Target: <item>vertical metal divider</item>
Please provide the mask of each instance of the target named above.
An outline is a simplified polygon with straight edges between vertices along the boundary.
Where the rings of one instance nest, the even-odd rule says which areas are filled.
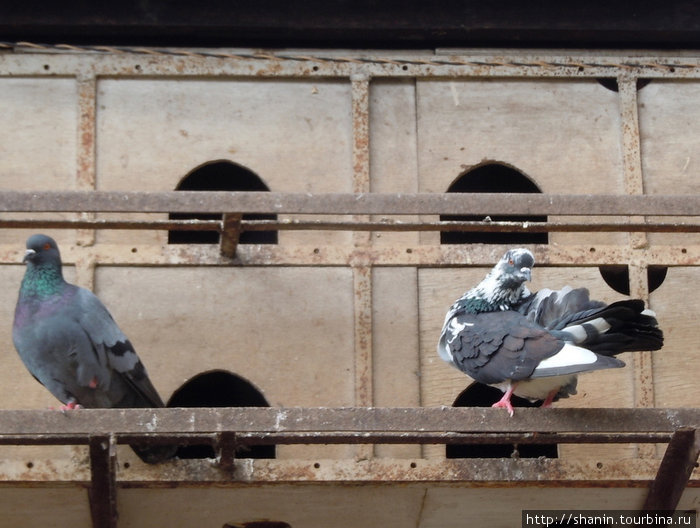
[[[79,72],[76,76],[78,101],[77,146],[76,175],[76,190],[96,190],[96,133],[97,81],[94,72]],[[94,229],[78,229],[76,235],[76,243],[81,246],[91,246],[95,244],[96,238],[96,233]],[[77,215],[84,220],[92,220],[96,218],[96,213],[83,213]]]
[[[637,86],[637,75],[623,74],[618,77],[623,157],[624,183],[627,194],[639,195],[644,194],[644,189],[641,156],[641,142],[638,111]],[[654,407],[654,384],[651,352],[640,352],[634,354],[634,407]],[[629,265],[630,296],[643,299],[648,305],[649,297],[647,273],[648,263],[640,259],[634,259]],[[630,250],[634,253],[635,250],[648,248],[648,238],[646,233],[629,233]],[[654,458],[657,450],[653,444],[638,444],[637,449],[637,456],[641,458]],[[629,222],[643,222],[645,217],[631,217]]]
[[[369,248],[373,237],[371,232],[353,231],[352,236],[354,254],[350,262],[353,276],[354,308],[355,392],[355,405],[365,407],[373,406],[372,318],[372,265],[363,249]],[[353,193],[369,193],[371,189],[369,154],[369,95],[370,77],[366,75],[354,75],[350,77],[351,89],[352,124],[352,139]],[[360,460],[374,457],[374,445],[358,445],[355,456]],[[369,216],[355,214],[353,221],[369,220]]]

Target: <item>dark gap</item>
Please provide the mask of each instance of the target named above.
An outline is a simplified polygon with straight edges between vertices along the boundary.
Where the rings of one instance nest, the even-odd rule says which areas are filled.
[[[617,292],[626,295],[630,295],[629,276],[629,269],[627,265],[604,265],[599,267],[599,271],[603,279],[607,285]]]
[[[665,280],[667,275],[668,270],[667,266],[650,265],[647,269],[647,276],[649,293],[653,292],[661,286]]]
[[[446,458],[510,458],[516,450],[521,458],[536,458],[541,457],[558,458],[557,444],[523,444],[519,445],[507,444],[452,444],[446,446]],[[476,382],[474,382],[465,389],[457,398],[452,407],[490,407],[501,398],[503,394],[499,389]],[[515,396],[510,399],[514,407],[538,407],[542,405],[543,401],[530,402],[529,400]]]
[[[242,377],[224,370],[213,370],[198,374],[186,382],[174,392],[166,406],[171,408],[182,407],[269,407],[269,403],[258,389]],[[241,446],[235,453],[236,458],[275,458],[276,452],[274,445]],[[191,445],[178,448],[177,456],[182,459],[209,458],[215,458],[214,448],[209,445]]]
[[[617,292],[626,295],[630,295],[629,274],[629,267],[626,265],[604,265],[599,267],[599,272],[607,285]],[[647,267],[647,281],[649,294],[662,286],[668,271],[668,266],[656,266],[652,265]]]
[[[193,170],[180,182],[175,190],[202,191],[270,191],[259,176],[244,167],[228,161],[217,161],[205,164]],[[168,234],[168,244],[219,244],[220,236],[217,231],[199,231],[171,230]],[[278,240],[278,231],[251,231],[242,233],[239,240],[240,244],[276,244]],[[171,213],[168,219],[188,219],[221,220],[222,215],[218,214],[192,213]],[[277,214],[244,214],[242,218],[246,220],[277,220]]]
[[[617,79],[613,77],[609,78],[600,78],[596,79],[599,84],[609,90],[614,92],[618,92],[619,90]],[[637,79],[636,84],[637,92],[646,86],[651,83],[652,79]]]
[[[477,167],[463,174],[449,186],[447,192],[484,193],[540,193],[540,189],[528,178],[517,170],[500,163],[489,163]],[[548,244],[548,233],[501,233],[442,231],[440,235],[441,244],[474,244],[478,243],[489,244],[519,245],[524,244]],[[547,222],[547,216],[508,216],[490,215],[492,221]],[[485,217],[474,215],[440,215],[440,221],[482,221]]]

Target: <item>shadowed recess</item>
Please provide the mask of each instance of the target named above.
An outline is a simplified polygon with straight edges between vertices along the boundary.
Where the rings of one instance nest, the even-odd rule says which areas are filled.
[[[245,167],[229,161],[222,160],[209,162],[199,166],[184,177],[177,186],[175,190],[200,191],[266,191],[270,190],[260,177]],[[172,230],[168,233],[168,244],[218,244],[220,240],[220,234],[216,231],[200,231]],[[276,244],[278,240],[278,231],[251,231],[241,233],[239,244]],[[169,213],[169,219],[185,219],[222,220],[222,214],[192,213]],[[242,220],[277,220],[277,214],[243,214]]]
[[[601,275],[607,285],[617,292],[626,295],[630,295],[630,289],[629,266],[625,265],[605,265],[598,268]],[[648,292],[651,293],[660,287],[665,281],[668,270],[668,266],[647,266],[647,278]]]
[[[541,193],[540,189],[526,176],[516,169],[502,163],[488,162],[471,169],[459,176],[448,188],[446,192],[477,193]],[[548,233],[519,233],[442,231],[440,235],[441,244],[472,244],[476,243],[521,245],[526,244],[548,244]],[[548,216],[509,216],[489,215],[491,221],[546,222]],[[464,214],[466,215],[440,215],[440,221],[481,221],[486,219],[482,216]]]
[[[167,403],[167,407],[270,407],[263,394],[255,386],[245,379],[233,373],[223,370],[213,370],[198,374],[190,379],[175,391]],[[253,445],[237,448],[235,454],[236,458],[275,458],[275,445]],[[201,458],[215,458],[214,449],[209,445],[180,446],[177,456],[184,459]]]

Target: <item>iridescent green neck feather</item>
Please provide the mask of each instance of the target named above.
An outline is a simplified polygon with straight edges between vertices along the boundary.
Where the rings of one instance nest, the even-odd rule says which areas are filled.
[[[52,263],[44,263],[36,265],[29,263],[20,288],[20,295],[25,296],[30,296],[42,298],[48,297],[56,294],[60,292],[65,282],[63,278],[61,268]]]

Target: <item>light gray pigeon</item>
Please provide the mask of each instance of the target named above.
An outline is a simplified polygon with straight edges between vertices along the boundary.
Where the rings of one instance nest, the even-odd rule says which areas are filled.
[[[63,279],[61,258],[56,242],[48,236],[37,234],[27,240],[24,261],[27,267],[20,288],[13,326],[13,340],[20,357],[32,375],[63,403],[62,409],[89,408],[139,408],[164,407],[163,402],[150,381],[146,371],[129,341],[100,300],[90,291],[67,282]],[[173,456],[177,446],[151,445],[131,445],[135,452],[147,463],[156,463]]]
[[[508,251],[481,283],[467,292],[451,306],[446,316],[438,345],[438,352],[441,358],[479,382],[497,387],[504,392],[503,398],[492,406],[506,408],[512,417],[513,409],[510,399],[512,394],[532,400],[544,400],[544,407],[549,407],[554,400],[576,393],[577,374],[600,369],[624,367],[625,363],[614,357],[618,352],[656,350],[663,346],[663,335],[653,312],[645,309],[642,300],[624,300],[608,305],[602,302],[590,300],[588,290],[567,287],[559,291],[544,290],[531,294],[524,283],[530,280],[535,258],[529,250],[521,248]]]

